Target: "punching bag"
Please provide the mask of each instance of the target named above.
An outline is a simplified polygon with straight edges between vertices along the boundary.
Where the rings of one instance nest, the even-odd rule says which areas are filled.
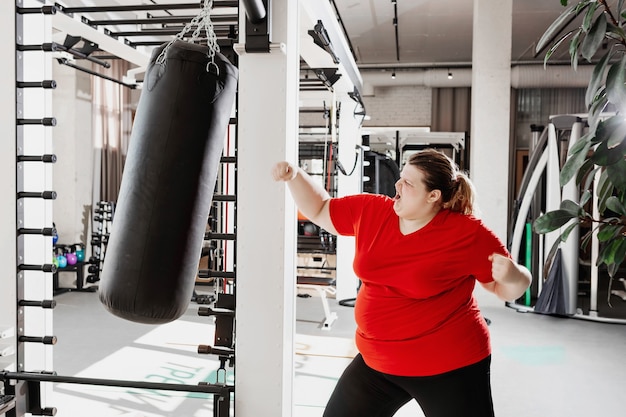
[[[173,321],[185,312],[192,296],[218,169],[236,92],[238,69],[217,51],[212,61],[207,55],[208,47],[177,40],[154,50],[147,68],[133,126],[114,219],[102,269],[99,297],[106,309],[115,315],[134,322],[157,324]]]

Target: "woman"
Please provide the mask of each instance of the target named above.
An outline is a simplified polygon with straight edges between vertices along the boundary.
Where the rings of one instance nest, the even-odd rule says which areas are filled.
[[[494,416],[490,384],[490,365],[491,351],[488,328],[473,296],[475,281],[503,300],[511,301],[521,296],[532,281],[529,271],[512,260],[502,243],[480,220],[473,216],[474,190],[469,178],[458,170],[453,162],[442,153],[434,150],[424,150],[411,156],[395,185],[396,195],[393,199],[386,196],[364,194],[333,199],[303,171],[286,162],[277,163],[273,170],[273,179],[286,182],[300,211],[313,222],[331,233],[355,237],[356,250],[353,267],[361,282],[355,305],[357,355],[341,376],[325,410],[324,417],[389,417],[414,397],[427,417],[489,417]]]

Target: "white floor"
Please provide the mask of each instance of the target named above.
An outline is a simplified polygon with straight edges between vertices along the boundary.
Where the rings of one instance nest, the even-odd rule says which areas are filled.
[[[495,407],[497,417],[623,417],[626,413],[624,394],[626,387],[626,326],[560,318],[530,313],[518,313],[479,289],[477,293],[483,314],[490,319],[493,345],[492,380]],[[200,381],[233,381],[232,370],[217,373],[218,361],[210,356],[196,354],[197,345],[212,342],[212,325],[197,315],[197,304],[191,303],[188,314],[175,322],[146,331],[146,327],[115,318],[103,310],[95,293],[75,293],[58,294],[55,312],[55,332],[59,342],[54,348],[55,371],[61,375],[195,384]],[[329,331],[319,328],[325,316],[318,298],[299,298],[297,304],[294,404],[294,417],[321,417],[325,403],[339,375],[354,354],[352,308],[338,305],[335,300],[330,300],[331,309],[339,315]],[[213,417],[212,400],[208,394],[180,393],[61,384],[56,384],[45,405],[57,407],[57,417],[100,417],[117,416],[150,417]],[[397,417],[419,417],[423,415],[415,403],[410,403],[397,413]]]

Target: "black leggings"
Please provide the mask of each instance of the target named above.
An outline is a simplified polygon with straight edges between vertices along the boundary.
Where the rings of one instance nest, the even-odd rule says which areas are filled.
[[[367,366],[359,353],[354,359],[341,376],[324,412],[323,417],[392,417],[397,410],[413,398],[417,401],[426,417],[494,417],[490,381],[490,356],[475,364],[439,375],[422,377],[407,377],[390,375],[375,371]]]

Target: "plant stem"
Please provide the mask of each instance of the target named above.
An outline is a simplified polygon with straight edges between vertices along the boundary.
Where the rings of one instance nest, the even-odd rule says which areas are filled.
[[[590,216],[583,216],[578,218],[580,219],[578,220],[584,221],[588,221],[594,223],[599,223],[604,224],[615,225],[626,226],[626,223],[616,219],[609,220],[609,221],[601,219],[595,219]]]
[[[609,19],[612,21],[610,22],[616,26],[619,26],[619,24],[617,20],[615,18],[610,8],[606,2],[606,0],[599,0],[599,3],[604,7],[605,11],[609,17]]]

